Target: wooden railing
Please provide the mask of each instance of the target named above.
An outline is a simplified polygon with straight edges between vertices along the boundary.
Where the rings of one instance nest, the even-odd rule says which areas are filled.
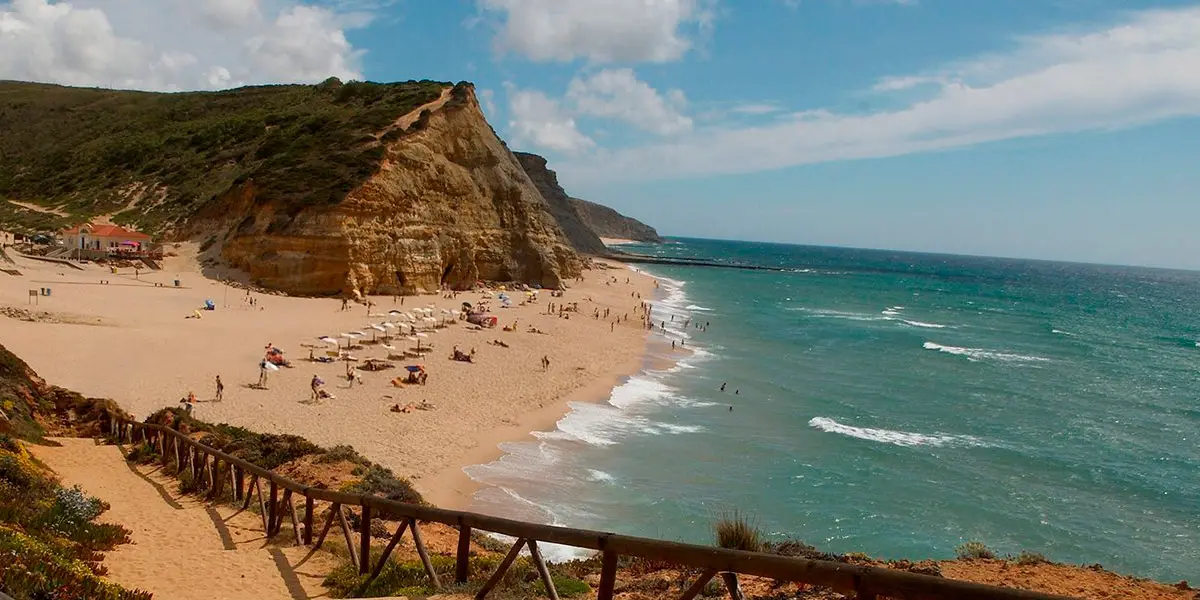
[[[207,483],[208,498],[219,498],[228,479],[235,499],[246,509],[256,497],[268,539],[279,533],[284,519],[288,519],[297,544],[320,548],[336,519],[340,525],[352,562],[367,579],[363,589],[378,576],[404,534],[409,531],[432,587],[439,589],[441,584],[420,533],[418,522],[436,522],[459,529],[454,578],[456,583],[466,583],[469,572],[470,546],[472,531],[497,533],[517,539],[496,570],[475,596],[481,600],[499,583],[523,549],[527,549],[550,598],[557,600],[554,584],[537,545],[544,542],[601,552],[603,558],[597,600],[613,599],[619,557],[637,557],[702,570],[700,577],[680,598],[693,600],[717,574],[742,574],[825,587],[862,599],[888,598],[941,600],[960,599],[995,600],[1062,600],[1066,598],[1036,592],[996,587],[896,570],[711,547],[531,523],[473,513],[391,501],[377,496],[346,493],[304,485],[238,458],[208,447],[169,427],[110,417],[108,432],[119,442],[146,442],[156,448],[164,465],[173,454],[178,473],[189,468],[194,479]],[[371,523],[376,516],[400,521],[399,527],[377,559],[371,558]],[[330,502],[329,513],[314,543],[315,502]],[[343,507],[360,507],[361,515],[357,547]],[[298,515],[293,497],[304,497],[303,516]],[[724,577],[727,586],[737,578]],[[267,496],[262,492],[264,483],[269,489]]]

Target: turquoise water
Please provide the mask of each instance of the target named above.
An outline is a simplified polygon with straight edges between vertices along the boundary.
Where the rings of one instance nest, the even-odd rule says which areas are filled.
[[[475,509],[561,524],[688,541],[709,542],[712,519],[735,508],[774,536],[795,536],[826,550],[906,558],[949,557],[962,540],[981,540],[999,552],[1037,551],[1059,561],[1102,564],[1120,572],[1169,580],[1200,578],[1200,273],[1027,261],[683,239],[667,245],[630,247],[633,252],[706,258],[787,268],[786,272],[650,265],[645,269],[662,278],[667,296],[655,305],[656,317],[668,320],[669,335],[696,350],[668,371],[644,371],[615,390],[609,404],[581,405],[535,442],[507,444],[505,458],[467,471],[488,486],[476,496]]]

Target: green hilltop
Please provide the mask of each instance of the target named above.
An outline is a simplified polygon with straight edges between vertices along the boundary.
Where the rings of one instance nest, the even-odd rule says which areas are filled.
[[[0,80],[0,226],[28,233],[62,227],[99,215],[112,215],[117,222],[157,233],[171,228],[235,185],[253,180],[261,201],[280,201],[293,208],[337,202],[375,171],[384,150],[379,138],[403,133],[388,128],[396,119],[437,98],[450,83],[424,80],[385,84],[329,80],[317,85],[280,85],[248,87],[216,92],[158,93],[77,88]],[[45,212],[21,207],[6,200],[30,203],[54,210]]]

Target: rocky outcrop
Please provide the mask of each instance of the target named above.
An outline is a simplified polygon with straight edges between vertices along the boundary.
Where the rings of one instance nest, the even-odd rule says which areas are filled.
[[[383,151],[377,172],[337,203],[303,206],[266,199],[253,181],[243,182],[208,205],[190,226],[219,231],[221,259],[249,274],[258,285],[302,295],[408,294],[447,286],[462,290],[479,280],[514,281],[555,288],[580,272],[581,264],[533,182],[486,122],[471,85],[460,83],[437,100],[402,118],[377,136]]]
[[[625,216],[606,206],[572,197],[571,201],[575,207],[580,218],[598,237],[627,239],[651,243],[659,243],[663,241],[655,229],[635,219]]]
[[[590,254],[602,254],[606,252],[605,246],[598,235],[582,220],[572,200],[558,182],[556,172],[547,168],[547,160],[539,155],[515,151],[515,156],[546,202],[551,213],[573,247],[580,252]]]

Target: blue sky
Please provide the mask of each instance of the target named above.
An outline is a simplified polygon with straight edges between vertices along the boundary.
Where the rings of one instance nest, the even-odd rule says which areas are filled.
[[[512,148],[545,154],[569,193],[610,205],[676,235],[1200,268],[1200,119],[1200,1],[1076,0],[335,0],[78,0],[67,5],[49,0],[0,0],[0,77],[152,89],[198,89],[277,81],[316,81],[328,75],[384,81],[418,78],[474,81],[489,119]]]

